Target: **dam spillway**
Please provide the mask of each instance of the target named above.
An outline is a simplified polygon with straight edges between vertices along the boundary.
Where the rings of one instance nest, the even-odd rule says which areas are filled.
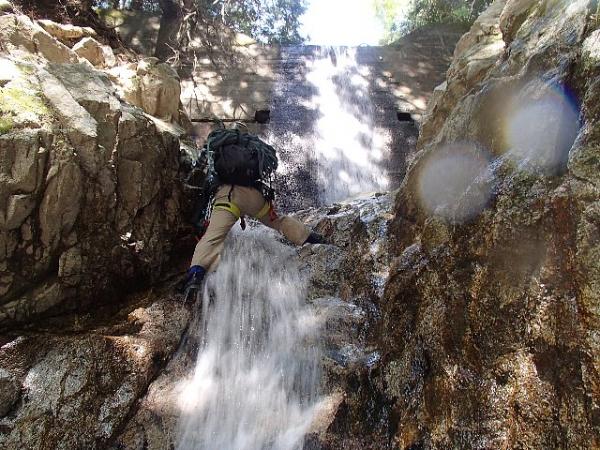
[[[441,30],[434,33],[416,34],[388,47],[266,46],[255,45],[234,47],[228,56],[215,52],[202,52],[197,55],[197,64],[188,79],[182,80],[182,100],[184,108],[194,123],[200,144],[214,126],[216,120],[245,122],[250,131],[258,134],[278,149],[281,165],[275,180],[279,209],[292,211],[339,201],[359,193],[392,189],[398,186],[404,176],[407,156],[415,149],[419,124],[431,92],[442,80],[455,43],[461,33],[451,30]],[[268,123],[257,123],[255,119],[259,112],[268,114]]]

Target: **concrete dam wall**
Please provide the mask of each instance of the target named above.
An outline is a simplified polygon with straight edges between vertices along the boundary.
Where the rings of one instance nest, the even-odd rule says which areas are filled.
[[[390,190],[397,187],[404,176],[407,158],[415,147],[419,123],[426,111],[427,101],[437,85],[443,80],[456,42],[460,36],[460,29],[445,27],[417,31],[389,47],[344,47],[294,46],[290,47],[247,45],[234,46],[229,54],[209,49],[197,52],[193,69],[182,81],[182,103],[190,118],[194,122],[198,138],[201,142],[219,119],[225,122],[241,121],[276,147],[282,164],[275,180],[280,196],[280,207],[289,211],[339,201],[363,192]]]

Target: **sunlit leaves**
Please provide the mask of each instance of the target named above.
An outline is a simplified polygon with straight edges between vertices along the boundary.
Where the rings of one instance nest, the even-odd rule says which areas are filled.
[[[413,30],[422,27],[433,24],[446,23],[455,23],[467,25],[473,22],[477,15],[490,4],[492,0],[372,0],[378,17],[384,26],[385,34],[382,44],[389,44]]]
[[[203,22],[219,22],[236,31],[244,33],[263,43],[279,43],[286,44],[301,43],[303,39],[299,33],[300,24],[299,18],[307,10],[306,0],[173,0],[182,10],[195,10],[202,16]],[[96,0],[97,6],[102,8],[111,7],[152,12],[161,12],[161,7],[158,0]]]

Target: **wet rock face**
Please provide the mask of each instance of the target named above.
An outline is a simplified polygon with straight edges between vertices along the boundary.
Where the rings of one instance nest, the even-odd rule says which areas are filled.
[[[25,448],[51,449],[104,448],[125,421],[131,410],[175,349],[189,321],[190,313],[181,303],[173,300],[163,293],[160,298],[151,292],[132,298],[119,309],[99,311],[92,317],[66,317],[48,323],[46,328],[34,330],[25,333],[0,336],[0,447],[8,449]]]
[[[5,416],[13,407],[19,398],[20,394],[20,386],[17,382],[16,378],[11,373],[4,369],[0,369],[0,385],[1,389],[0,400],[0,416]]]
[[[0,105],[0,320],[2,326],[27,321],[41,314],[88,306],[122,290],[124,285],[142,277],[148,281],[156,278],[166,260],[181,219],[178,209],[180,194],[178,175],[179,138],[184,131],[162,122],[123,102],[107,74],[94,68],[38,24],[25,17],[9,14],[0,17],[0,33],[3,43],[1,62]],[[57,35],[62,29],[45,20],[44,27]],[[83,30],[62,30],[69,39]]]
[[[383,284],[389,264],[386,237],[388,223],[392,220],[392,196],[388,194],[363,198],[350,202],[302,211],[297,214],[300,219],[319,230],[330,240],[331,244],[306,245],[298,249],[301,271],[308,281],[308,299],[323,327],[324,355],[321,388],[324,397],[307,438],[307,448],[386,448],[390,438],[387,416],[390,404],[382,395],[380,387],[374,384],[380,363],[380,354],[374,340],[379,311],[379,300],[383,293]],[[176,444],[179,431],[177,427],[182,405],[181,399],[183,383],[193,370],[198,349],[198,334],[201,318],[196,316],[192,321],[179,351],[148,389],[135,413],[112,442],[114,449],[131,450],[172,448]]]
[[[393,194],[387,193],[358,199],[325,207],[306,210],[297,214],[300,218],[326,236],[332,245],[305,245],[299,252],[304,270],[309,279],[308,299],[323,320],[323,341],[324,351],[322,389],[325,399],[315,419],[314,430],[307,438],[307,448],[338,449],[380,449],[389,447],[393,432],[390,426],[391,403],[381,388],[382,349],[378,341],[378,324],[381,319],[382,298],[390,264],[388,228],[393,219]]]
[[[590,18],[592,2],[508,1],[496,1],[459,42],[446,84],[438,89],[423,125],[417,155],[397,197],[392,232],[394,255],[383,306],[380,335],[385,363],[381,382],[388,397],[394,399],[395,443],[400,448],[590,448],[600,445],[597,417],[599,350],[597,338],[599,286],[597,229],[598,183],[597,101],[598,87],[596,20]],[[450,197],[430,199],[427,187],[433,172],[451,192],[455,174],[468,181]],[[453,170],[457,159],[463,168],[479,157],[484,162],[467,174]],[[469,160],[461,159],[465,153],[453,153],[457,147],[468,148]],[[474,201],[483,192],[484,202]]]

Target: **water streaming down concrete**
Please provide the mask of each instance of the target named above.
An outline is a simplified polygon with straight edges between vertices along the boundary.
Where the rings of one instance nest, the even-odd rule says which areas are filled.
[[[372,55],[368,48],[329,47],[309,47],[282,48],[281,67],[276,71],[280,74],[271,104],[271,122],[265,130],[266,139],[278,149],[282,163],[277,176],[278,189],[283,193],[283,207],[291,210],[339,201],[363,192],[384,191],[390,187],[390,170],[402,168],[394,159],[394,152],[404,152],[414,144],[416,129],[413,124],[399,124],[396,117],[396,107],[385,80],[377,75],[379,58]]]
[[[373,83],[375,79],[372,64],[364,64],[359,61],[360,49],[341,47],[292,47],[284,50],[279,81],[276,85],[272,111],[272,121],[266,132],[267,140],[280,149],[282,163],[278,175],[279,184],[294,197],[301,196],[315,204],[327,204],[344,199],[360,193],[386,190],[389,185],[388,173],[392,139],[392,126],[385,126],[381,116],[386,113],[393,117],[394,106],[389,95],[387,108],[375,103]]]
[[[225,450],[256,450],[260,449],[291,450],[302,448],[304,436],[309,429],[318,400],[319,368],[318,325],[314,313],[305,303],[305,281],[299,273],[296,253],[292,248],[280,242],[267,229],[249,229],[242,233],[232,233],[217,272],[208,278],[201,301],[202,312],[197,331],[201,342],[194,372],[183,391],[180,403],[182,410],[178,450],[216,449]]]
[[[184,81],[183,102],[191,118],[196,121],[196,132],[200,144],[215,125],[210,121],[217,117],[229,120],[242,119],[248,124],[250,132],[256,133],[277,147],[281,167],[275,179],[280,210],[293,211],[331,203],[362,192],[380,191],[399,186],[404,175],[406,158],[415,148],[418,131],[414,121],[420,118],[430,91],[442,78],[443,69],[434,64],[432,53],[415,45],[398,49],[383,47],[339,47],[299,46],[244,48],[235,66],[215,63],[206,55],[197,56],[203,65],[194,75],[194,82]],[[258,111],[269,111],[270,123],[252,123]],[[418,53],[418,68],[408,69],[408,62],[414,62]]]

